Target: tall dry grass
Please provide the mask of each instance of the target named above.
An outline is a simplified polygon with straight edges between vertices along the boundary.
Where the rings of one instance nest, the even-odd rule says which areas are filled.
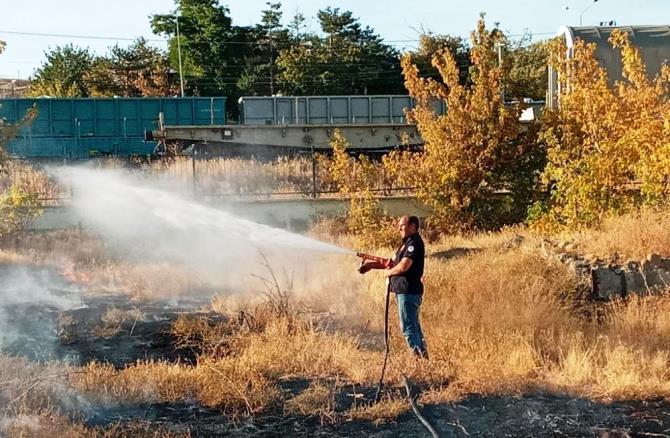
[[[268,195],[274,193],[287,193],[308,194],[312,192],[312,159],[303,157],[280,157],[273,160],[263,161],[254,159],[232,158],[216,158],[192,161],[189,157],[178,157],[172,160],[156,161],[150,164],[149,170],[156,176],[187,186],[192,186],[194,178],[197,189],[200,193],[214,196],[219,195],[231,196],[240,195]],[[332,190],[323,166],[317,166],[316,175],[319,183],[318,190]]]
[[[60,186],[53,178],[49,177],[45,170],[41,167],[33,163],[15,160],[5,160],[0,167],[0,194],[10,187],[15,186],[25,192],[38,194],[38,196],[46,206],[57,202],[58,198],[65,196],[64,192],[65,188]]]
[[[313,160],[311,156],[278,157],[272,160],[262,160],[242,158],[213,158],[193,161],[187,157],[178,157],[172,160],[155,161],[147,167],[153,174],[188,187],[195,185],[201,194],[215,196],[265,196],[285,194],[293,196],[300,195],[309,196],[314,190],[322,196],[337,196],[337,183],[329,172],[329,158],[324,155],[317,155]],[[410,194],[413,190],[398,190],[397,182],[379,165],[371,178],[371,188],[385,194]],[[350,172],[355,173],[361,170],[354,165]]]
[[[606,218],[598,229],[590,230],[574,234],[566,233],[563,238],[574,242],[578,251],[584,254],[591,254],[607,260],[613,255],[618,255],[621,262],[627,259],[642,260],[650,253],[656,253],[670,258],[670,210],[659,210],[648,208],[643,208],[634,212],[618,217]]]
[[[498,233],[449,237],[429,246],[425,277],[426,289],[421,317],[431,357],[429,361],[417,361],[409,352],[399,332],[395,304],[391,313],[391,360],[387,376],[390,386],[399,386],[403,372],[425,389],[420,399],[424,403],[456,401],[469,395],[524,394],[546,391],[603,401],[670,397],[670,301],[666,295],[635,297],[599,306],[597,319],[584,309],[583,297],[575,292],[582,285],[572,270],[544,251],[542,238],[518,227]],[[236,319],[244,309],[257,323],[241,320],[223,329],[185,319],[174,326],[175,334],[210,344],[225,342],[225,349],[206,348],[195,366],[144,361],[120,370],[101,364],[92,364],[70,377],[68,384],[88,397],[106,402],[194,400],[220,410],[234,420],[272,412],[303,416],[310,408],[323,423],[354,419],[387,421],[410,407],[393,392],[378,407],[362,401],[343,410],[333,402],[338,391],[375,388],[383,357],[382,335],[385,282],[381,274],[373,272],[361,277],[355,270],[357,261],[347,256],[335,256],[314,260],[308,275],[295,279],[290,295],[291,312],[278,314],[268,311],[259,295],[218,297],[211,307]],[[664,214],[647,218],[637,230],[639,239],[656,244],[660,229],[646,225],[664,220]],[[622,233],[634,226],[630,216],[608,222],[592,236]],[[284,389],[288,381],[311,381],[310,387],[295,394]],[[653,246],[638,242],[632,251],[649,252]],[[609,243],[591,243],[596,248],[609,248]],[[382,247],[374,252],[384,255],[392,250]],[[586,234],[579,234],[580,244],[587,244]]]
[[[98,437],[111,438],[133,436],[176,437],[189,435],[184,433],[174,433],[159,426],[140,422],[125,424],[117,423],[106,426],[93,427],[85,426],[78,418],[83,418],[101,406],[92,404],[90,400],[84,397],[68,380],[74,376],[81,376],[85,371],[56,363],[36,364],[26,360],[0,355],[0,436],[28,438],[73,437],[89,438]]]

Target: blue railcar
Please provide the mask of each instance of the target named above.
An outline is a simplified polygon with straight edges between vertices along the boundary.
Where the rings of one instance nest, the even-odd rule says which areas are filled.
[[[0,99],[0,118],[9,123],[15,123],[24,118],[30,108],[35,107],[37,111],[36,117],[22,127],[15,138],[6,146],[11,155],[23,158],[52,158],[83,159],[100,155],[127,156],[152,154],[157,143],[144,141],[144,132],[156,129],[159,113],[163,113],[165,123],[171,125],[222,125],[226,123],[225,97],[203,98],[193,97],[189,98],[72,98]]]

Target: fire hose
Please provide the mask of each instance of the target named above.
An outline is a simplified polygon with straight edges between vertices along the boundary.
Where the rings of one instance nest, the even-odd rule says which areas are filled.
[[[390,355],[389,328],[389,309],[391,290],[390,278],[386,278],[386,285],[385,309],[384,324],[384,336],[385,354],[380,376],[374,400],[374,404],[378,403],[383,387],[383,383],[388,362]],[[418,419],[431,434],[433,438],[439,438],[439,435],[435,429],[421,413],[416,403],[416,396],[412,395],[407,377],[403,371],[399,372],[402,376],[408,399],[413,412]],[[377,263],[385,268],[390,268],[394,266],[393,260],[359,252],[355,254],[361,258],[361,266],[368,260]]]

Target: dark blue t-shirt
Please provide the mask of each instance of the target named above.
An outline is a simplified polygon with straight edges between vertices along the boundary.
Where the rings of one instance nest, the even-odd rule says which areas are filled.
[[[424,267],[425,249],[423,241],[419,233],[405,237],[402,244],[396,253],[394,260],[395,264],[399,263],[402,258],[406,257],[412,260],[412,266],[404,273],[390,278],[391,287],[391,291],[397,294],[423,294],[423,285],[421,279],[423,275]]]

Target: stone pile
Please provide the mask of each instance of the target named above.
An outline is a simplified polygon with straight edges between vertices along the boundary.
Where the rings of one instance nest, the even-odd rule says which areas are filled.
[[[552,245],[556,257],[568,266],[578,275],[590,280],[593,298],[600,299],[612,299],[624,297],[631,294],[645,295],[659,292],[670,288],[670,258],[665,258],[658,254],[651,253],[642,261],[629,260],[624,263],[618,262],[619,256],[615,254],[607,261],[591,255],[581,256],[575,253],[576,247],[569,243],[560,242]]]
[[[631,260],[622,265],[598,266],[592,267],[591,274],[594,297],[605,299],[624,297],[630,294],[636,294],[643,295],[658,292],[670,288],[670,258],[663,258],[657,254],[649,254],[646,259],[640,262]]]

